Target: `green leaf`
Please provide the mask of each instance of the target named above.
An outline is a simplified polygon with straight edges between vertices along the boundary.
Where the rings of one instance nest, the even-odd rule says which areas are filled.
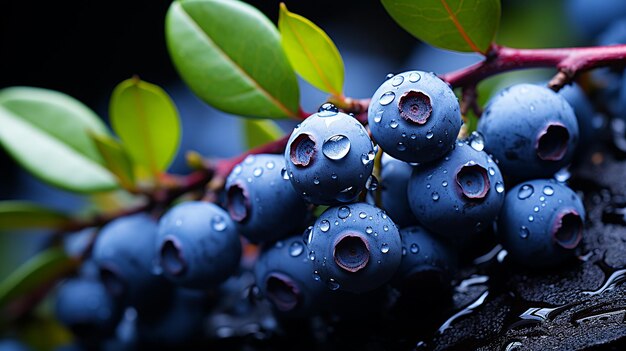
[[[168,167],[178,150],[180,139],[180,123],[177,111],[174,104],[165,91],[155,85],[133,78],[122,82],[114,90],[110,104],[110,115],[112,127],[120,138],[133,163],[143,167],[153,175],[157,175]]]
[[[67,190],[79,192],[92,192],[110,190],[118,187],[114,176],[101,165],[103,161],[89,134],[107,135],[107,129],[98,117],[89,109],[78,101],[64,94],[44,89],[25,87],[14,87],[0,90],[0,143],[22,167],[45,182]]]
[[[37,289],[50,283],[72,270],[78,265],[77,261],[67,256],[63,249],[57,248],[51,248],[37,254],[26,262],[0,283],[0,306],[4,305],[15,298],[24,296],[31,293]]]
[[[289,12],[285,4],[281,2],[278,26],[282,37],[281,44],[293,68],[308,82],[319,89],[337,96],[342,95],[344,79],[344,67],[342,59],[334,43],[323,30],[307,19],[299,15]]]
[[[226,112],[253,117],[281,118],[299,115],[299,92],[296,76],[280,44],[280,36],[275,26],[259,11],[246,3],[230,0],[187,0],[173,2],[166,16],[166,37],[170,56],[183,79],[198,96],[211,105]]]
[[[66,214],[32,203],[23,201],[0,201],[0,230],[13,229],[38,228],[61,228],[68,224],[72,219]]]
[[[500,0],[380,0],[386,10],[397,23],[415,37],[431,45],[445,49],[466,52],[487,53],[499,26],[501,10]]]
[[[104,135],[91,135],[100,153],[104,159],[105,165],[111,172],[117,176],[120,183],[125,189],[132,189],[135,183],[134,180],[133,165],[127,152],[119,142],[111,137]]]
[[[257,146],[279,139],[283,134],[283,132],[277,124],[270,120],[258,120],[246,119],[243,125],[245,137],[248,149],[251,149]]]

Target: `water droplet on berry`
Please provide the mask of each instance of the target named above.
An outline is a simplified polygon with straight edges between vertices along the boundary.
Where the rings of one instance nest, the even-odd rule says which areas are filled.
[[[244,163],[246,164],[250,164],[254,163],[255,157],[254,155],[249,155],[244,159]]]
[[[387,105],[391,103],[395,98],[395,93],[391,91],[385,93],[380,97],[379,101],[380,105]]]
[[[242,171],[242,166],[238,164],[234,167],[233,172],[235,175],[239,175]]]
[[[395,87],[396,87],[402,84],[404,80],[404,77],[402,75],[398,75],[392,78],[391,84]]]
[[[319,179],[316,177],[315,177],[313,181],[313,182],[315,185],[319,185],[320,183]]]
[[[314,261],[315,259],[315,251],[310,251],[308,256],[309,258],[309,260]]]
[[[536,213],[540,211],[538,210],[540,210],[538,206],[535,206],[533,209],[533,211]]]
[[[361,161],[363,165],[367,165],[375,159],[376,153],[372,150],[373,151],[369,151],[366,155],[365,153],[361,155]]]
[[[399,123],[394,119],[392,119],[389,124],[390,128],[394,129],[398,127]]]
[[[338,178],[337,174],[333,173],[331,176],[332,179],[335,180]]]
[[[483,151],[485,145],[483,135],[476,131],[473,131],[470,136],[469,139],[469,143],[471,147],[477,151]]]
[[[410,137],[410,139],[415,140],[417,138],[416,134],[411,134]]]
[[[281,175],[284,180],[289,180],[289,175],[286,169],[287,168],[282,168],[281,171]]]
[[[300,243],[298,242],[294,242],[290,245],[289,249],[289,253],[292,257],[296,257],[300,255],[301,255],[304,250],[304,246]]]
[[[558,182],[563,183],[567,181],[571,176],[571,174],[567,168],[567,167],[560,169],[554,176],[554,177],[557,181]]]
[[[420,74],[416,73],[417,72],[413,72],[409,74],[408,80],[413,83],[418,82],[421,78]]]
[[[389,229],[389,226],[388,225],[384,225],[383,228],[383,229],[386,233]]]
[[[388,253],[390,249],[389,245],[387,243],[383,243],[381,246],[381,252],[384,254]]]
[[[534,193],[534,189],[532,185],[526,184],[525,184],[519,189],[518,194],[518,198],[523,200],[528,198]]]
[[[271,170],[272,169],[276,168],[275,167],[275,163],[272,161],[268,161],[266,164],[266,168]]]
[[[335,291],[339,289],[340,288],[340,284],[335,280],[336,279],[330,278],[327,283],[328,288],[331,290]]]
[[[366,227],[365,232],[368,234],[372,234],[373,232],[373,228],[371,226],[367,226],[369,227]]]
[[[554,194],[554,189],[550,186],[548,185],[543,188],[543,194],[550,196]]]
[[[502,182],[496,182],[495,187],[497,193],[501,193],[504,192],[505,188]]]
[[[495,174],[495,169],[491,167],[489,167],[488,170],[488,172],[490,176],[494,176]]]
[[[346,136],[340,135],[335,135],[324,141],[322,147],[322,151],[325,156],[330,159],[335,160],[339,160],[346,156],[350,150],[350,140]]]
[[[525,226],[521,226],[520,229],[519,233],[520,237],[524,239],[528,237],[530,233],[528,228]]]
[[[379,110],[374,117],[374,122],[376,123],[380,123],[382,121],[382,117],[384,112],[383,110]]]
[[[367,190],[372,191],[373,191],[377,190],[379,183],[376,177],[372,175],[368,177],[368,178],[365,185]]]
[[[323,117],[329,117],[333,116],[337,114],[339,110],[336,106],[330,103],[323,103],[318,110],[318,116]]]
[[[428,139],[432,139],[434,135],[432,131],[428,131],[426,135],[427,140]]]
[[[259,167],[258,167],[253,170],[253,175],[256,177],[260,177],[263,173],[263,168]]]
[[[442,185],[443,187],[447,187],[448,183],[447,181],[442,181]]]
[[[385,80],[387,80],[392,78],[396,75],[392,73],[388,73],[386,76]]]
[[[405,151],[407,149],[406,147],[402,142],[398,142],[397,146],[397,150],[403,152],[401,151]]]
[[[407,252],[406,248],[404,247],[402,247],[401,252],[402,256],[405,256]]]
[[[227,225],[227,223],[223,217],[218,215],[212,218],[212,225],[213,229],[219,232],[220,232],[226,229]]]
[[[528,217],[528,221],[531,222],[535,221],[534,220],[534,216],[533,215],[529,215]]]
[[[330,222],[327,220],[322,220],[320,223],[320,230],[323,232],[327,232],[330,228]]]
[[[432,198],[434,201],[438,201],[440,197],[438,193],[437,192],[433,192],[432,194]]]
[[[339,218],[344,219],[348,218],[350,216],[351,212],[350,208],[346,206],[341,206],[338,210],[338,216]]]
[[[313,275],[313,279],[316,281],[320,281],[321,280],[321,276],[320,276],[318,271],[314,271]]]
[[[368,216],[367,215],[365,212],[360,212],[359,214],[359,218],[364,219]]]
[[[419,252],[419,247],[418,245],[414,243],[415,244],[411,244],[410,249],[411,253],[416,254]]]

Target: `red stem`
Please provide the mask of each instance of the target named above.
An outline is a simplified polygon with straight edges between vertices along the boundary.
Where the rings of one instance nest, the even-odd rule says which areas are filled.
[[[529,68],[554,67],[558,69],[561,74],[557,75],[558,79],[551,82],[551,86],[557,90],[565,84],[574,79],[576,75],[584,71],[598,67],[624,64],[626,60],[626,45],[568,48],[542,49],[518,49],[494,45],[484,61],[456,71],[442,75],[441,78],[446,81],[453,87],[462,87],[474,85],[486,78],[503,72]]]

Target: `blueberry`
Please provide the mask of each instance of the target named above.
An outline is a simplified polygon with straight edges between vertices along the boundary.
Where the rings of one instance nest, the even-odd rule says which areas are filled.
[[[574,256],[575,251],[582,238],[585,213],[583,205],[578,196],[568,187],[553,180],[538,179],[521,183],[512,188],[507,194],[503,208],[498,221],[498,234],[503,246],[515,262],[528,267],[546,267],[558,265]]]
[[[306,248],[300,235],[277,242],[263,251],[255,267],[256,283],[261,293],[271,302],[274,309],[280,316],[302,318],[317,312],[324,302],[328,290],[326,286],[314,278],[312,261],[308,257]]]
[[[285,166],[285,161],[282,155],[261,154],[248,156],[242,163],[236,166],[228,177],[225,188],[227,196],[226,206],[240,233],[254,243],[277,240],[299,230],[308,213],[306,204],[300,195],[296,193],[289,180],[283,178],[281,171]]]
[[[241,255],[241,244],[234,224],[226,212],[215,204],[197,201],[192,201],[179,204],[169,210],[161,219],[158,227],[157,248],[159,260],[164,276],[183,287],[203,289],[213,287],[227,279],[238,268]]]
[[[338,203],[353,201],[363,189],[373,169],[375,153],[374,146],[365,129],[357,120],[350,116],[339,112],[333,105],[327,104],[321,107],[319,112],[310,116],[294,129],[290,137],[285,151],[286,167],[283,176],[289,178],[294,189],[309,202],[320,205],[330,205]]]
[[[484,138],[485,150],[493,155],[499,162],[499,166],[505,176],[520,180],[552,176],[558,170],[566,166],[571,162],[578,139],[579,132],[574,111],[564,98],[546,87],[529,84],[518,84],[504,90],[491,99],[479,121],[477,129]]]
[[[65,281],[61,284],[57,293],[56,304],[55,310],[58,320],[72,331],[76,335],[82,338],[90,339],[107,337],[112,335],[121,317],[122,311],[122,307],[107,291],[104,285],[98,280],[79,278],[73,278]]]
[[[449,85],[432,73],[417,71],[409,71],[394,76],[383,83],[373,95],[368,112],[368,120],[373,139],[378,143],[385,152],[397,159],[408,162],[429,162],[440,158],[452,148],[460,130],[462,122],[458,100]]]
[[[410,208],[407,192],[408,183],[412,173],[413,169],[408,163],[398,160],[386,154],[383,154],[380,187],[381,201],[382,207],[397,225],[401,228],[417,224],[417,220]]]
[[[504,200],[504,188],[503,179],[497,164],[483,151],[479,151],[465,142],[459,141],[453,151],[440,160],[432,163],[415,166],[408,187],[409,201],[411,209],[422,225],[455,245],[463,245],[475,237],[474,233],[479,233],[489,228],[500,210]]]
[[[21,342],[15,339],[4,339],[0,340],[0,351],[27,351],[31,350],[30,348]]]
[[[313,263],[313,276],[323,282],[332,290],[341,289],[345,291],[359,293],[373,290],[390,280],[400,264],[401,256],[401,245],[399,232],[396,226],[385,212],[367,203],[353,203],[329,208],[318,218],[313,227],[305,232],[305,242],[308,247],[307,255]]]
[[[207,294],[202,291],[178,288],[167,305],[162,307],[158,314],[145,318],[140,314],[137,321],[137,335],[139,343],[145,348],[152,349],[156,347],[160,348],[165,345],[174,346],[179,346],[184,343],[188,343],[198,338],[201,334],[203,323],[202,323],[206,313]]]
[[[155,254],[153,250],[147,249],[153,247],[157,233],[157,222],[146,214],[142,213],[116,219],[102,228],[94,245],[92,257],[99,269],[100,276],[107,289],[113,296],[123,299],[124,303],[139,308],[150,305],[165,298],[161,293],[171,288],[169,283],[159,275],[155,274],[154,269]]]

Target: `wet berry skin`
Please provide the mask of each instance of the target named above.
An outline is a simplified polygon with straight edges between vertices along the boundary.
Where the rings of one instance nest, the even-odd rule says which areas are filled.
[[[310,116],[294,129],[288,141],[285,152],[286,174],[295,190],[307,201],[319,205],[330,205],[353,201],[364,188],[367,181],[373,170],[375,152],[374,146],[365,129],[355,118],[337,111],[335,107],[326,103],[319,112]]]
[[[529,84],[518,84],[503,90],[490,100],[479,121],[477,129],[484,138],[485,150],[498,160],[500,169],[505,176],[518,180],[548,177],[571,162],[578,141],[579,131],[573,109],[563,97],[546,87]]]
[[[305,242],[308,248],[308,257],[313,263],[313,276],[326,284],[329,289],[360,293],[373,290],[389,281],[399,266],[401,258],[401,242],[399,232],[396,226],[385,212],[374,206],[364,203],[354,203],[329,208],[319,217],[311,229],[305,233]]]
[[[281,171],[285,165],[285,158],[281,155],[262,154],[248,156],[244,161],[235,167],[227,179],[225,188],[226,192],[226,207],[239,232],[254,243],[275,241],[301,229],[302,224],[308,214],[307,205],[300,195],[296,193],[289,180],[283,178]]]
[[[409,202],[412,210],[420,224],[455,246],[460,246],[475,238],[476,234],[488,229],[494,221],[499,212],[504,201],[504,188],[503,179],[497,164],[483,151],[478,151],[465,142],[459,141],[454,149],[442,159],[428,164],[419,165],[414,168],[408,188]]]
[[[413,167],[407,163],[396,159],[384,153],[382,159],[382,165],[380,185],[381,203],[383,208],[400,229],[412,225],[416,225],[418,222],[410,208],[407,190],[409,180],[413,171]]]
[[[159,221],[157,244],[158,260],[164,276],[183,287],[200,289],[214,287],[225,280],[238,269],[241,252],[241,244],[234,224],[226,212],[215,204],[197,201],[192,201],[177,205],[169,210]]]
[[[122,311],[122,306],[107,291],[104,285],[96,279],[72,278],[63,282],[58,289],[55,307],[56,316],[60,322],[74,332],[76,336],[90,339],[107,337],[112,335],[121,317]]]
[[[136,308],[141,309],[164,299],[166,295],[164,291],[170,289],[170,284],[161,276],[154,273],[155,251],[147,248],[154,247],[157,234],[157,221],[144,213],[119,218],[109,223],[102,228],[94,245],[92,257],[100,272],[100,277],[110,293],[115,297],[124,300],[124,305],[130,305]]]
[[[537,179],[520,183],[511,189],[507,194],[503,208],[498,221],[498,236],[503,246],[508,252],[510,257],[518,264],[529,267],[549,267],[561,264],[574,256],[575,250],[582,239],[585,213],[583,205],[576,193],[564,185],[553,180],[543,179]]]
[[[417,71],[408,71],[394,76],[385,81],[373,95],[368,112],[368,122],[373,138],[385,152],[393,157],[406,162],[417,162],[421,163],[430,162],[442,157],[451,149],[458,135],[462,122],[458,100],[449,85],[432,73]]]
[[[276,314],[286,318],[303,318],[319,312],[319,308],[326,303],[329,292],[327,287],[321,282],[315,279],[313,273],[313,264],[309,257],[301,235],[297,235],[275,243],[263,250],[255,266],[256,283],[262,296],[269,300]]]

